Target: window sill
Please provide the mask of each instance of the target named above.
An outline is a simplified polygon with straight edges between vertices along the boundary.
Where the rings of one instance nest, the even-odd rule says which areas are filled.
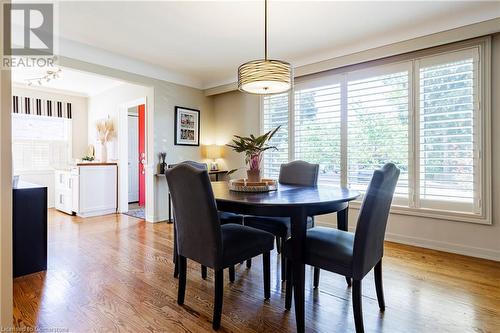
[[[422,208],[413,208],[395,205],[392,205],[390,212],[391,214],[412,216],[444,220],[456,222],[462,222],[479,224],[486,225],[492,225],[491,217],[452,211],[446,211]],[[361,201],[352,201],[349,207],[353,209],[359,210],[361,205]]]

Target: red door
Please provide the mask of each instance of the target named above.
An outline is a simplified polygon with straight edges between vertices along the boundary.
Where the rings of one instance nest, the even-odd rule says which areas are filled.
[[[145,105],[139,105],[138,108],[138,130],[139,142],[138,146],[139,152],[138,157],[139,155],[139,169],[138,167],[139,173],[139,206],[145,206],[145,171],[146,155],[145,146],[146,148],[145,141]]]

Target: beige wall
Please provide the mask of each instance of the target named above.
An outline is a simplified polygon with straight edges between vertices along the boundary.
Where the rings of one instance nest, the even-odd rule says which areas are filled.
[[[258,134],[260,131],[260,98],[256,95],[247,94],[236,91],[214,96],[215,138],[215,143],[219,145],[223,145],[230,142],[233,134],[243,135]],[[226,147],[223,150],[223,157],[220,161],[221,167],[229,170],[238,168],[242,168],[233,177],[241,177],[245,176],[245,164],[243,155],[234,152]]]
[[[148,134],[147,142],[154,148],[148,150],[146,174],[146,185],[147,197],[156,199],[147,207],[146,218],[150,221],[160,221],[168,218],[167,188],[165,178],[156,177],[159,152],[163,151],[167,152],[167,163],[175,163],[186,159],[197,160],[202,160],[201,147],[174,146],[174,106],[181,106],[199,109],[201,114],[201,124],[200,139],[201,143],[209,143],[214,141],[213,135],[214,131],[213,101],[200,90],[126,72],[69,58],[61,57],[61,65],[67,67],[107,76],[133,84],[145,86],[152,89],[148,96],[148,118],[147,122]],[[89,116],[89,127],[93,118],[91,109]],[[131,95],[131,100],[135,98]],[[88,140],[92,140],[91,135]]]
[[[130,103],[137,105],[146,104],[146,116],[150,115],[150,104],[153,104],[154,98],[154,88],[126,83],[117,86],[89,98],[89,105],[88,130],[89,144],[95,145],[96,159],[101,161],[101,156],[102,146],[98,140],[96,129],[96,125],[97,121],[109,118],[113,121],[116,127],[117,137],[107,144],[107,151],[108,161],[118,161],[118,212],[124,212],[128,211],[128,173],[129,169],[128,146],[128,126],[127,109]],[[153,202],[147,194],[146,197],[146,210],[154,211],[149,208],[151,202]],[[148,186],[151,186],[151,181],[146,187],[146,193],[154,193]],[[149,216],[150,221],[155,217]]]
[[[11,142],[11,80],[10,71],[4,70],[0,70],[0,170],[0,328],[7,328],[12,326],[13,319],[12,304],[13,306],[12,287],[12,205]],[[3,36],[3,24],[0,24],[0,36]],[[0,54],[3,54],[3,43],[0,43]],[[3,5],[0,9],[0,17],[3,17]]]
[[[125,83],[92,96],[88,100],[88,125],[86,122],[86,128],[88,136],[88,144],[94,145],[96,150],[96,159],[100,159],[101,147],[96,134],[96,125],[97,121],[108,118],[112,119],[117,127],[119,123],[118,118],[120,107],[124,104],[142,98],[147,97],[153,101],[154,95],[150,87]],[[108,159],[113,160],[118,159],[118,141],[116,137],[112,142],[108,143]]]
[[[403,215],[391,214],[387,231],[387,239],[399,242],[474,256],[500,260],[500,205],[494,203],[500,202],[500,138],[500,131],[492,131],[493,209],[493,225],[484,225]],[[218,143],[228,143],[232,134],[246,135],[252,133],[259,133],[259,101],[258,97],[237,92],[230,92],[214,96],[215,124]],[[492,46],[492,129],[500,127],[500,64],[500,34],[493,37]],[[242,157],[234,153],[229,153],[226,159],[228,168],[240,167],[244,163]],[[328,225],[335,225],[335,215],[318,217],[318,223]],[[350,226],[354,227],[358,211],[351,208],[350,221]]]

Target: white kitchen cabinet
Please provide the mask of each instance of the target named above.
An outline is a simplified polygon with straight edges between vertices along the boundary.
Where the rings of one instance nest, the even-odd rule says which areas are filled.
[[[69,170],[57,170],[55,173],[55,208],[63,212],[70,214],[76,213],[79,217],[88,217],[116,213],[117,209],[117,165],[113,163],[100,164],[96,163],[81,163]]]
[[[73,214],[73,182],[70,170],[56,170],[55,173],[54,199],[54,205],[57,210],[64,212],[68,214]]]
[[[95,164],[90,163],[86,164],[80,164],[71,171],[74,186],[73,191],[73,197],[72,208],[79,217],[88,217],[116,213],[117,209],[117,165],[112,163],[100,164]]]

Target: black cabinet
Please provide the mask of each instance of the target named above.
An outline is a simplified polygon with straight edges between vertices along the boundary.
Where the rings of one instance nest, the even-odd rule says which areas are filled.
[[[13,269],[14,277],[20,276],[40,271],[47,270],[47,187],[41,186],[20,181],[13,190]]]

